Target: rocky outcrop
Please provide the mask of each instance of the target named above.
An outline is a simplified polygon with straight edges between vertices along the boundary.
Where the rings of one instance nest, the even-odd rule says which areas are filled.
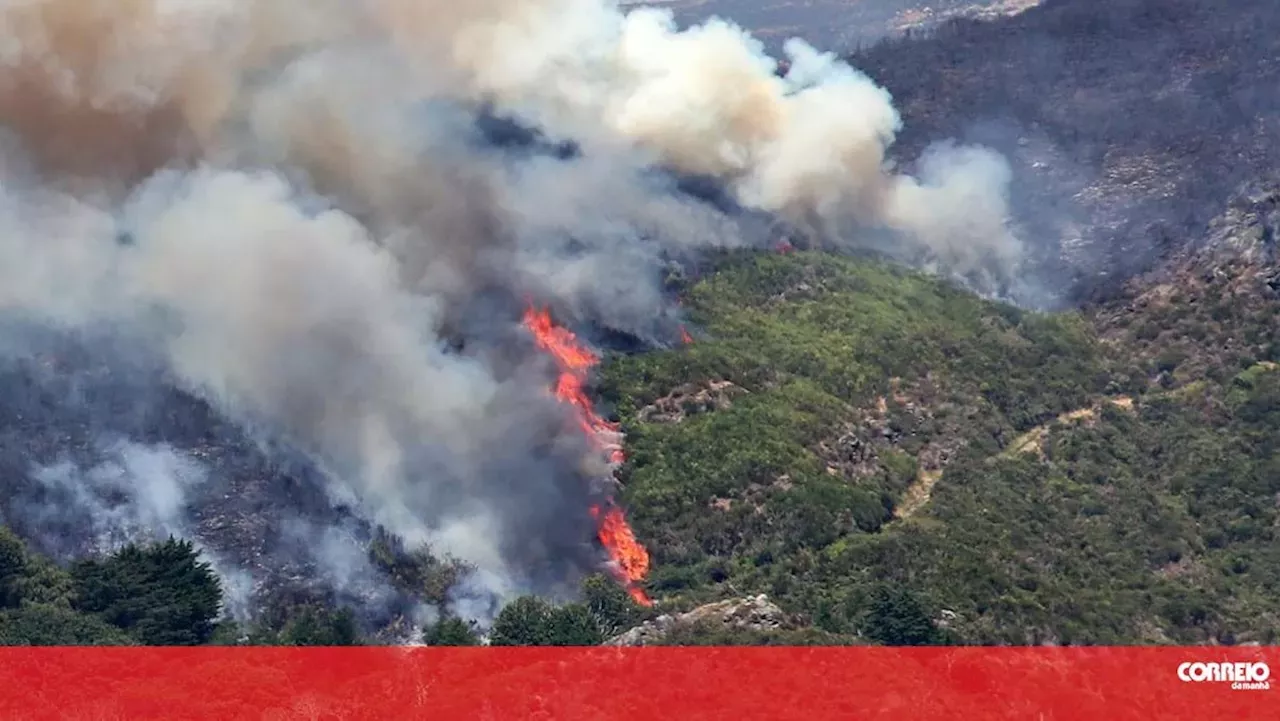
[[[1145,309],[1153,305],[1165,305],[1190,293],[1199,301],[1205,294],[1216,296],[1226,293],[1233,296],[1246,295],[1280,298],[1280,271],[1277,267],[1277,236],[1280,232],[1280,179],[1252,182],[1241,187],[1224,210],[1210,222],[1202,239],[1177,252],[1152,273],[1132,278],[1127,284],[1129,311]]]
[[[1149,386],[1168,390],[1207,376],[1229,377],[1256,361],[1273,360],[1280,347],[1274,340],[1280,330],[1280,268],[1276,263],[1276,236],[1280,229],[1280,179],[1243,185],[1225,210],[1211,221],[1202,239],[1180,251],[1154,272],[1130,280],[1119,298],[1092,310],[1093,319],[1104,340],[1122,348],[1145,366]]]
[[[666,396],[641,409],[637,415],[640,421],[654,423],[680,423],[686,416],[730,408],[734,397],[749,392],[729,381],[712,381],[704,385],[688,384],[679,387]]]
[[[772,602],[764,595],[739,599],[732,599],[701,606],[683,614],[663,615],[640,626],[631,629],[606,641],[604,645],[619,646],[641,646],[659,643],[675,628],[702,624],[720,624],[728,628],[762,631],[783,629],[791,626],[790,620],[782,609]]]
[[[1200,255],[1201,260],[1233,261],[1251,265],[1273,265],[1276,260],[1276,241],[1280,228],[1280,181],[1252,182],[1242,188],[1224,213],[1216,218],[1210,225],[1206,243]]]

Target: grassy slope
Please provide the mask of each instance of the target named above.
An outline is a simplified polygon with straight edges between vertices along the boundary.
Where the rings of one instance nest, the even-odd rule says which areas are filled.
[[[1075,315],[1044,316],[987,303],[921,276],[867,261],[798,254],[737,256],[687,291],[684,302],[703,337],[683,350],[613,359],[604,369],[603,393],[617,404],[627,435],[626,497],[639,532],[654,552],[653,592],[675,606],[762,591],[825,631],[854,636],[865,632],[870,598],[885,587],[912,592],[935,617],[944,610],[957,641],[1101,643],[1273,639],[1280,552],[1272,548],[1280,474],[1274,452],[1280,439],[1280,374],[1265,365],[1228,369],[1171,389],[1151,382],[1169,358],[1151,358],[1099,339],[1088,319]],[[687,412],[675,423],[642,410],[682,385]],[[744,392],[701,393],[711,381],[730,381]]]

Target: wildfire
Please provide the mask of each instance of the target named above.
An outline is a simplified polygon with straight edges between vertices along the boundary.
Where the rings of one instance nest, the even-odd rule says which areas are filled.
[[[593,517],[597,522],[597,535],[608,552],[616,567],[619,577],[624,583],[629,594],[638,603],[645,606],[651,606],[652,602],[637,584],[647,575],[649,566],[649,557],[646,549],[636,538],[621,509],[611,503],[603,511],[598,507],[592,507],[591,512]]]
[[[523,323],[533,335],[538,346],[554,358],[560,371],[555,388],[556,398],[575,407],[579,426],[615,466],[624,460],[618,425],[607,421],[596,413],[584,389],[588,372],[600,361],[599,357],[581,344],[572,332],[555,324],[547,310],[539,310],[531,306],[524,313]],[[633,599],[645,606],[653,605],[638,584],[647,574],[649,566],[648,552],[637,540],[621,509],[611,501],[602,508],[597,506],[590,509],[597,526],[597,536],[614,564],[615,572]]]

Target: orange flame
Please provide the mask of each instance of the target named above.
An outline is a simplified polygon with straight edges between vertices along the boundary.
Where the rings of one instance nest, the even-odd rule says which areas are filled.
[[[587,374],[601,359],[583,346],[572,332],[555,324],[548,311],[528,307],[524,313],[523,322],[533,335],[538,346],[555,359],[560,372],[555,388],[556,398],[575,407],[579,425],[583,431],[608,457],[612,464],[621,464],[625,458],[620,443],[619,426],[605,420],[596,413],[585,389]],[[648,552],[637,540],[622,511],[610,501],[604,509],[592,506],[591,513],[597,524],[597,535],[613,563],[616,574],[634,600],[645,606],[653,605],[638,584],[647,574],[649,566]]]
[[[593,507],[591,511],[598,524],[598,536],[607,550],[631,596],[639,604],[647,606],[653,605],[642,589],[635,585],[647,575],[649,567],[649,557],[646,549],[635,537],[621,510],[610,503],[602,516],[599,507]]]
[[[688,345],[692,344],[694,340],[690,333],[688,331],[685,326],[681,325],[680,330],[681,337],[683,344]]]

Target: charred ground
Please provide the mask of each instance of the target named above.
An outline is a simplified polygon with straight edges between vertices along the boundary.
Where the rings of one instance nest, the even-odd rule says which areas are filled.
[[[1066,288],[1066,300],[1104,296],[1184,243],[1199,237],[1241,184],[1266,175],[1277,165],[1280,110],[1274,89],[1280,80],[1280,7],[1264,0],[1247,0],[1227,6],[1205,0],[1123,0],[1101,3],[1084,0],[1052,0],[1016,16],[989,22],[963,20],[946,23],[926,37],[890,40],[851,55],[851,61],[892,92],[905,121],[898,151],[907,160],[937,138],[964,138],[995,146],[1016,164],[1015,209],[1041,254],[1041,274],[1047,285]]]

